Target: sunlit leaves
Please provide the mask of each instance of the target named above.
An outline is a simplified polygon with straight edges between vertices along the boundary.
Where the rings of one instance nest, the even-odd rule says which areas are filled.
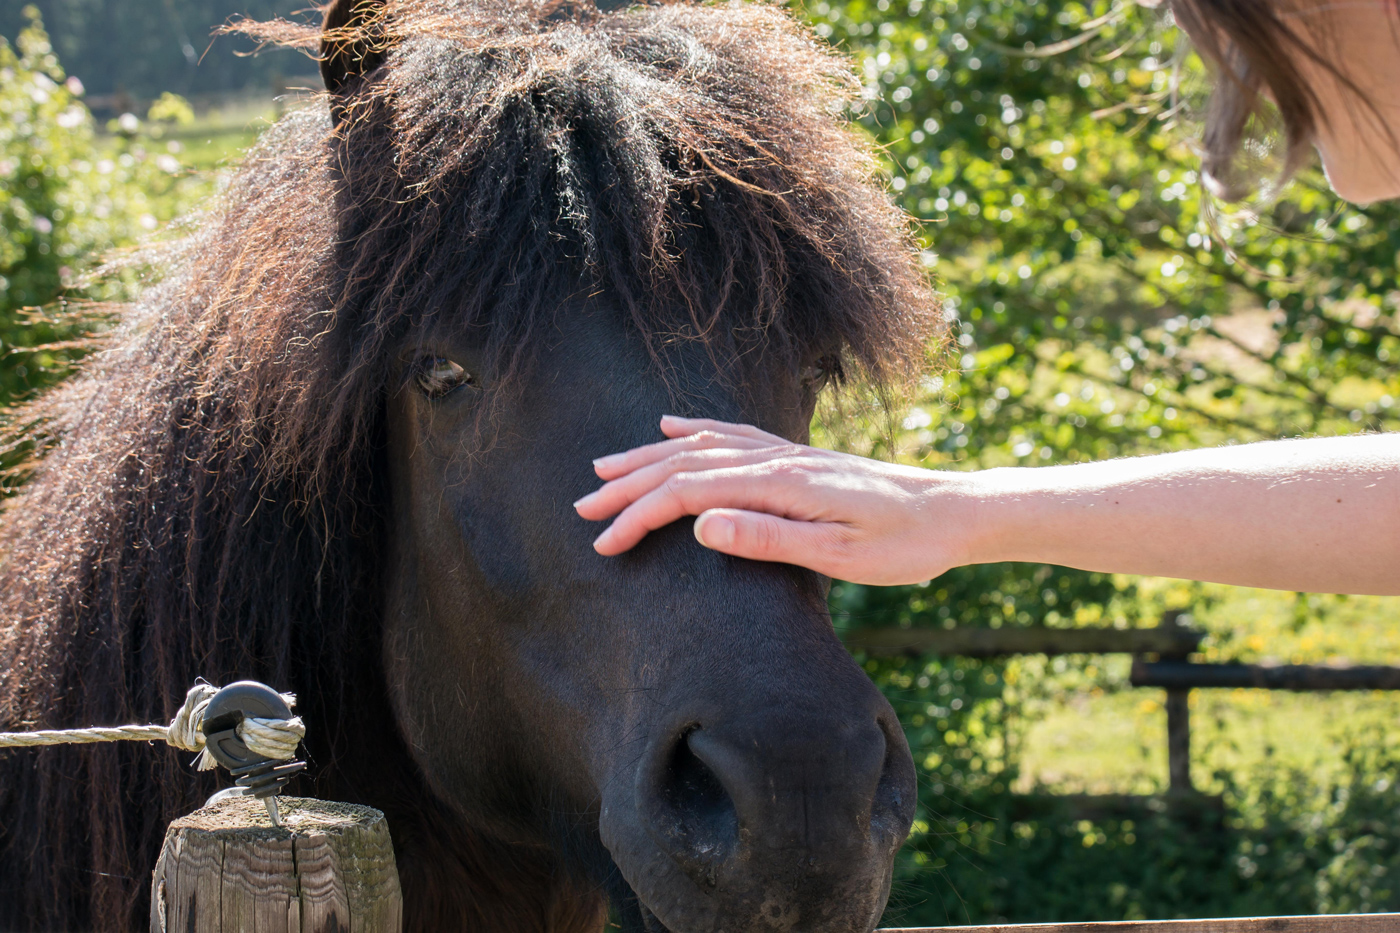
[[[51,304],[67,289],[71,297],[107,297],[113,293],[109,287],[96,294],[73,291],[83,272],[107,250],[145,237],[190,205],[208,184],[190,177],[168,144],[158,144],[140,133],[141,123],[134,115],[124,115],[128,125],[109,137],[101,136],[82,100],[82,84],[64,75],[35,13],[14,47],[0,38],[0,405],[24,396],[60,376],[79,349],[69,340],[81,330],[79,322],[61,314]]]
[[[955,369],[928,383],[890,453],[930,466],[979,467],[1060,463],[1259,438],[1400,426],[1396,271],[1400,240],[1400,211],[1393,207],[1354,208],[1337,201],[1314,172],[1296,181],[1273,204],[1242,211],[1213,208],[1201,199],[1192,110],[1207,79],[1163,12],[1126,4],[960,3],[956,0],[828,2],[812,4],[808,12],[860,65],[869,99],[859,118],[887,151],[895,194],[921,226],[932,265],[955,316]]]
[[[1337,201],[1317,172],[1306,173],[1273,201],[1233,210],[1203,202],[1194,145],[1207,77],[1162,9],[1117,2],[1054,3],[945,0],[808,0],[807,13],[854,60],[866,90],[857,119],[886,152],[893,194],[919,223],[927,258],[954,316],[951,367],[927,381],[887,432],[881,420],[826,418],[817,439],[940,469],[1039,466],[1282,436],[1400,428],[1399,207],[1354,208]],[[958,865],[1012,847],[1046,857],[1034,879],[1049,878],[1063,845],[1103,854],[1106,873],[1137,834],[1130,822],[1089,826],[969,812],[949,794],[981,793],[976,808],[995,807],[1015,774],[1014,736],[991,728],[997,755],[970,739],[966,723],[1027,716],[1001,662],[883,659],[869,667],[899,710],[924,773],[922,825],[903,875],[925,898],[911,916],[927,923],[1127,916],[1144,903],[1171,904],[1172,893],[1124,873],[1120,900],[1108,899],[1068,868],[1055,876],[1071,895],[1061,903],[1037,884],[1022,898],[1002,868],[965,872]],[[1152,624],[1161,607],[1122,579],[1027,564],[957,569],[922,587],[877,590],[840,584],[832,592],[837,626]],[[1190,840],[1166,825],[1156,825],[1154,854],[1203,869],[1217,854],[1185,855]],[[1223,912],[1255,901],[1230,868],[1226,880],[1197,899]],[[1252,856],[1258,877],[1289,877],[1283,863]],[[929,874],[950,871],[964,883],[954,895]]]

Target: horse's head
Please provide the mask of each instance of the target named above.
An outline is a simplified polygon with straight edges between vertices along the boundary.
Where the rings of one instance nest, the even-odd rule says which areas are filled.
[[[597,485],[590,458],[659,438],[658,416],[672,410],[753,422],[795,440],[805,440],[818,393],[846,360],[870,369],[913,350],[927,308],[895,216],[869,183],[864,153],[828,112],[845,91],[839,66],[775,11],[665,8],[539,24],[517,13],[446,8],[432,16],[344,0],[330,10],[322,63],[336,119],[345,308],[360,320],[402,319],[386,354],[390,541],[384,624],[387,677],[399,725],[430,788],[471,823],[509,841],[573,852],[650,924],[689,931],[869,931],[879,919],[889,890],[892,860],[914,817],[914,770],[896,715],[835,638],[825,604],[826,580],[802,569],[732,559],[703,549],[679,523],[619,559],[600,558],[589,545],[597,531],[570,504]]]
[[[478,451],[476,411],[491,390],[492,371],[469,341],[428,338],[410,348],[403,387],[389,407],[394,546],[385,635],[395,707],[421,768],[438,794],[507,838],[586,851],[600,839],[642,906],[672,931],[866,931],[877,921],[889,891],[891,861],[913,818],[914,776],[907,746],[892,710],[834,637],[825,605],[826,580],[796,568],[730,559],[698,546],[686,527],[672,526],[620,559],[600,558],[589,545],[598,530],[576,516],[569,503],[596,485],[589,458],[659,436],[654,425],[672,401],[628,320],[614,305],[599,303],[566,307],[500,420],[504,427],[488,449]],[[743,399],[712,384],[696,404],[703,410],[753,420],[795,439],[805,437],[815,388],[801,377],[819,364],[780,359],[756,364]],[[679,362],[691,377],[714,372],[702,353]]]

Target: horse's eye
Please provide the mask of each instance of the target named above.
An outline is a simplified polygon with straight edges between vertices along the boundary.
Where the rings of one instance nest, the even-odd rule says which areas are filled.
[[[428,397],[434,399],[439,398],[460,387],[474,384],[474,379],[462,366],[449,359],[441,357],[426,357],[418,363],[416,378],[419,386]]]
[[[839,382],[843,379],[844,373],[840,358],[834,355],[829,355],[821,358],[814,363],[803,368],[800,373],[800,377],[803,387],[819,391],[833,379]]]

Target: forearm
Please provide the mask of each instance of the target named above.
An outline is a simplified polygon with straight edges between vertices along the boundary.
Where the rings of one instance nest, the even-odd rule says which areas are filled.
[[[976,529],[968,549],[971,563],[1012,560],[1052,563],[1092,570],[1163,576],[1299,591],[1400,594],[1400,434],[1263,443],[1059,467],[999,469],[974,474],[978,493]]]

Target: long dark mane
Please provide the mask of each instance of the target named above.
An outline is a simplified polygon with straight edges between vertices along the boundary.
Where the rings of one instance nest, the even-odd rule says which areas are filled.
[[[919,361],[937,313],[903,223],[878,186],[869,148],[838,119],[859,91],[844,62],[770,5],[655,5],[612,14],[520,0],[461,2],[390,2],[384,17],[343,31],[345,40],[367,43],[381,63],[334,98],[288,116],[268,132],[206,214],[184,235],[146,253],[153,280],[79,377],[9,417],[43,453],[26,488],[0,513],[0,729],[169,721],[192,680],[253,677],[300,694],[314,785],[300,791],[400,808],[395,830],[416,927],[444,929],[472,919],[433,919],[447,887],[556,891],[521,916],[480,918],[479,930],[574,930],[597,922],[597,900],[560,895],[551,859],[515,856],[461,829],[425,846],[411,812],[435,819],[429,797],[388,714],[379,651],[384,407],[396,350],[430,325],[481,329],[497,370],[524,376],[536,336],[572,297],[604,292],[621,304],[660,361],[671,340],[700,340],[724,357],[761,346],[831,344],[851,369],[882,379]],[[141,928],[149,874],[167,820],[198,805],[215,786],[172,750],[129,744],[8,753],[0,757],[0,928]],[[276,22],[244,28],[264,40],[317,43],[321,31]]]

